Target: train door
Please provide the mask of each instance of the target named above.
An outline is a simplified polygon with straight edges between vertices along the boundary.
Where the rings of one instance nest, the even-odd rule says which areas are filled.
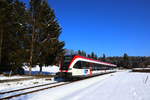
[[[89,66],[90,70],[90,76],[92,76],[92,63],[89,63],[90,67]]]

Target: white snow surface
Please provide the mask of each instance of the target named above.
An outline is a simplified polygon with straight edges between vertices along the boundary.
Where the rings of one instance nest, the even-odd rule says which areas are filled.
[[[15,89],[24,88],[29,86],[48,83],[54,81],[52,80],[46,80],[46,78],[42,78],[40,79],[33,79],[29,80],[19,81],[6,82],[0,83],[0,92],[4,90],[11,90]],[[51,75],[57,73],[59,71],[59,67],[55,66],[46,66],[48,67],[43,67],[43,74],[49,75],[49,74]],[[0,75],[0,79],[1,81],[4,80],[8,80],[19,79],[26,78],[30,78],[33,76],[18,76],[20,75],[12,76],[8,77],[10,76],[8,76]],[[33,75],[38,74],[39,74],[39,66],[35,66],[37,67],[32,68],[32,73]],[[22,67],[24,68],[26,73],[30,72],[29,71],[29,68],[26,66]]]
[[[9,76],[11,77],[8,76],[0,75],[0,80],[6,80],[19,79],[26,78],[30,78],[30,76]]]
[[[24,93],[37,90],[49,87],[57,85],[64,84],[64,82],[58,82],[60,83],[56,82],[51,82],[47,84],[50,84],[48,85],[39,87],[35,87],[30,89],[26,89],[21,91],[12,92],[3,94],[4,95],[0,95],[0,99],[10,96],[15,95],[22,93]],[[55,83],[53,84],[50,83]],[[35,86],[37,86],[36,84]],[[22,89],[22,88],[21,87],[21,89]]]
[[[42,69],[42,74],[48,75],[49,74],[54,74],[58,72],[59,72],[59,67],[54,65],[52,66],[43,66]],[[34,75],[39,74],[40,68],[38,65],[32,68],[32,75]],[[29,72],[29,67],[25,66],[22,68],[24,69],[26,74],[30,73]]]
[[[136,72],[122,71],[123,72],[118,72],[101,76],[96,77],[88,79],[81,81],[76,82],[62,86],[46,90],[31,94],[23,96],[16,98],[12,98],[15,100],[58,100],[150,100],[150,74],[148,73],[140,73]]]
[[[39,79],[35,79],[27,80],[20,81],[8,82],[0,83],[0,92],[8,91],[11,90],[25,88],[38,85],[50,83],[54,82],[54,80],[53,79],[49,80],[46,79],[48,78],[43,78]]]

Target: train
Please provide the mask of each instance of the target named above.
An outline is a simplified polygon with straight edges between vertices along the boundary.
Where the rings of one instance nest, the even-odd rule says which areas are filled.
[[[62,61],[61,60],[60,70],[56,75],[55,79],[68,80],[78,79],[88,77],[94,76],[104,73],[113,72],[116,67],[117,67],[117,65],[105,62],[99,61],[100,60],[95,60],[91,58],[86,57],[78,55],[65,55]]]

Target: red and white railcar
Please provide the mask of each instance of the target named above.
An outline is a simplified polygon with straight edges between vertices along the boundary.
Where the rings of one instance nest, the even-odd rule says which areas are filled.
[[[80,77],[84,77],[91,76],[110,71],[114,71],[114,67],[115,69],[116,65],[110,63],[104,62],[97,60],[96,60],[89,58],[77,55],[66,55],[64,58],[60,67],[60,71],[61,72],[57,73],[57,76],[65,78]]]

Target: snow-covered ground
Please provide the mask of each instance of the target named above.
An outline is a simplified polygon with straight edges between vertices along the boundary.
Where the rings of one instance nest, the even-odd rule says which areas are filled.
[[[0,75],[0,80],[6,80],[19,79],[26,78],[30,78],[30,76],[13,76],[9,77],[9,76]]]
[[[0,83],[0,92],[11,90],[23,88],[34,86],[44,84],[50,83],[55,81],[52,79],[42,78],[40,79],[35,79],[20,81],[8,82]]]
[[[43,88],[48,88],[48,87],[51,87],[57,85],[67,84],[65,82],[52,82],[45,85],[42,84],[43,86],[35,85],[40,87],[34,87],[35,88],[27,87],[24,90],[21,90],[21,91],[14,91],[14,92],[10,92],[10,93],[4,93],[4,94],[0,95],[0,100],[4,98],[9,97],[9,96],[14,96],[14,95],[17,95],[22,93],[31,92],[31,91],[35,91],[40,89],[43,89]],[[27,89],[27,88],[30,88],[30,89]],[[5,90],[4,92],[6,92]],[[32,86],[33,87],[33,86]],[[21,89],[22,89],[22,88]],[[15,90],[16,90],[16,89]]]
[[[150,74],[148,73],[141,73],[125,71],[121,71],[123,72],[118,72],[101,76],[96,77],[77,82],[62,86],[50,89],[35,93],[19,97],[20,98],[12,98],[15,100],[58,100],[150,100]]]
[[[48,67],[43,66],[42,69],[42,74],[46,75],[53,74],[57,73],[59,71],[59,67],[54,65],[55,66],[46,66]],[[34,75],[39,74],[40,68],[39,66],[35,66],[37,67],[33,67],[32,70],[32,75]],[[28,74],[29,72],[29,67],[25,66],[23,67],[25,71],[25,74]]]
[[[28,80],[20,81],[6,82],[0,83],[0,92],[3,90],[7,90],[16,89],[29,86],[41,84],[47,83],[53,81],[51,80],[46,80],[46,78],[41,78],[43,79],[32,79]],[[50,75],[57,73],[59,71],[59,67],[55,66],[50,66],[46,67],[43,67],[43,74]],[[0,81],[6,80],[21,79],[27,78],[31,78],[33,76],[16,76],[18,75],[14,76],[10,76],[10,77],[8,76],[0,75]],[[39,74],[39,66],[35,66],[37,67],[32,68],[32,73],[33,75],[38,74]],[[22,68],[26,69],[25,70],[25,73],[28,73],[29,72],[29,68],[27,66]]]

